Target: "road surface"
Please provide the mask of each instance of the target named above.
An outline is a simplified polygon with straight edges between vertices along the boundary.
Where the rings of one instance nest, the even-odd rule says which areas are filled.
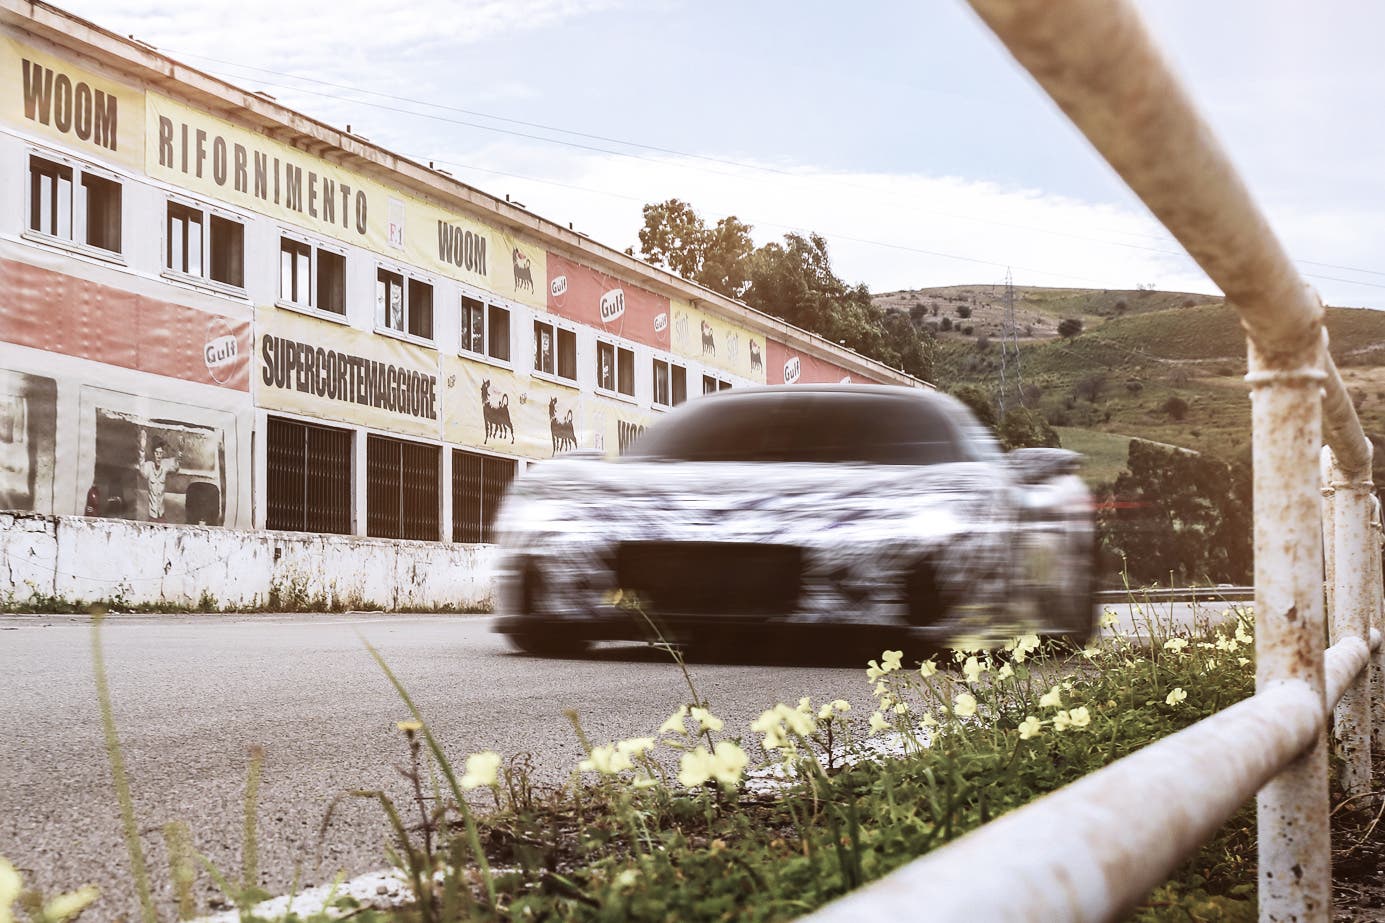
[[[583,754],[562,711],[575,708],[594,742],[649,734],[690,695],[681,674],[666,655],[638,645],[606,645],[584,659],[543,660],[512,653],[483,616],[347,615],[119,615],[106,618],[102,638],[113,703],[136,809],[155,884],[166,886],[169,877],[159,829],[172,820],[188,824],[196,847],[227,874],[238,875],[248,748],[260,744],[267,752],[259,808],[261,883],[273,893],[287,891],[299,866],[303,885],[327,880],[339,869],[351,875],[382,868],[386,830],[379,808],[357,800],[342,803],[317,855],[318,828],[333,797],[350,789],[385,789],[403,803],[407,794],[395,768],[407,754],[396,725],[408,712],[363,646],[363,637],[378,647],[413,697],[458,767],[469,752],[530,753],[540,781],[564,780]],[[90,619],[76,616],[0,616],[0,853],[25,870],[26,881],[49,891],[96,882],[104,895],[84,920],[102,922],[137,910],[103,736],[92,668]],[[874,701],[863,668],[866,653],[804,667],[800,651],[778,657],[769,649],[747,663],[696,663],[694,681],[730,730],[741,733],[763,708],[780,701],[848,699],[864,718]],[[1128,630],[1141,617],[1125,608],[1121,617]],[[1187,620],[1189,607],[1174,605],[1175,617]],[[216,893],[208,884],[201,896],[204,905]]]

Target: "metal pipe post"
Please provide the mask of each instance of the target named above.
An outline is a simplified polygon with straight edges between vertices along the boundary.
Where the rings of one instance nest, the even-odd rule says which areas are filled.
[[[1336,509],[1333,470],[1334,460],[1330,446],[1323,446],[1320,452],[1319,465],[1319,474],[1322,498],[1322,522],[1321,529],[1323,544],[1324,574],[1324,586],[1328,618],[1336,611],[1335,598],[1335,517]]]
[[[1330,623],[1330,643],[1357,638],[1367,645],[1375,582],[1371,551],[1374,535],[1370,527],[1373,493],[1369,463],[1362,471],[1346,471],[1328,449],[1329,486],[1333,493],[1333,552],[1327,559],[1332,574],[1333,600]],[[1347,687],[1335,710],[1334,734],[1342,763],[1341,780],[1343,789],[1349,796],[1362,796],[1371,790],[1371,692],[1370,671],[1366,671],[1358,680]]]
[[[1372,583],[1370,613],[1370,627],[1373,633],[1385,631],[1385,614],[1382,610],[1385,605],[1385,577],[1382,573],[1382,543],[1385,539],[1385,535],[1382,531],[1382,509],[1378,496],[1373,495],[1370,499],[1371,517],[1370,543],[1371,557],[1370,570]],[[1373,749],[1379,751],[1385,748],[1385,643],[1373,651],[1369,671],[1371,687]]]
[[[1315,333],[1297,354],[1265,356],[1251,339],[1248,351],[1252,411],[1257,663],[1257,691],[1266,691],[1287,682],[1305,681],[1318,696],[1325,693],[1321,494],[1313,478],[1303,476],[1316,468],[1322,436],[1322,385],[1325,379],[1320,334]],[[1259,900],[1261,921],[1328,922],[1332,915],[1328,766],[1325,735],[1321,734],[1306,752],[1261,790],[1257,798],[1259,837]]]

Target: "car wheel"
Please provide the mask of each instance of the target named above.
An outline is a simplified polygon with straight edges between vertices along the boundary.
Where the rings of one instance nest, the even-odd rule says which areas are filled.
[[[918,561],[906,577],[904,590],[909,624],[915,627],[927,627],[941,621],[951,608],[953,600],[941,584],[934,561],[927,557]]]
[[[585,653],[589,646],[589,642],[568,632],[556,629],[551,626],[536,626],[508,633],[507,638],[516,649],[527,654],[546,657],[575,656]]]
[[[1074,575],[1063,596],[1063,602],[1056,609],[1058,631],[1078,646],[1084,646],[1097,636],[1098,620],[1096,609],[1096,595],[1098,583],[1098,565],[1099,545],[1094,534],[1089,538],[1085,552],[1077,556],[1081,573]]]

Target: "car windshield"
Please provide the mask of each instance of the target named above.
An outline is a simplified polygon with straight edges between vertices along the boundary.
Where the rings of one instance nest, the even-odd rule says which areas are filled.
[[[970,460],[971,455],[961,443],[954,426],[944,410],[910,396],[827,392],[729,394],[689,405],[642,435],[630,448],[625,458],[705,462],[778,462],[857,463],[892,465],[928,465]]]

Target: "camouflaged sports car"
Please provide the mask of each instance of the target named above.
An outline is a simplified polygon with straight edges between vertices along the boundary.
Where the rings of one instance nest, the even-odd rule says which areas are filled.
[[[694,644],[749,627],[845,625],[907,631],[933,641],[1034,630],[1084,639],[1093,631],[1094,531],[1091,495],[1076,474],[1080,456],[1060,449],[1021,449],[1006,454],[963,404],[938,392],[898,387],[850,385],[797,385],[730,390],[685,403],[648,428],[617,461],[578,452],[540,463],[513,484],[499,511],[498,621],[495,628],[530,653],[572,652],[592,641],[648,639],[655,631],[665,640]]]

